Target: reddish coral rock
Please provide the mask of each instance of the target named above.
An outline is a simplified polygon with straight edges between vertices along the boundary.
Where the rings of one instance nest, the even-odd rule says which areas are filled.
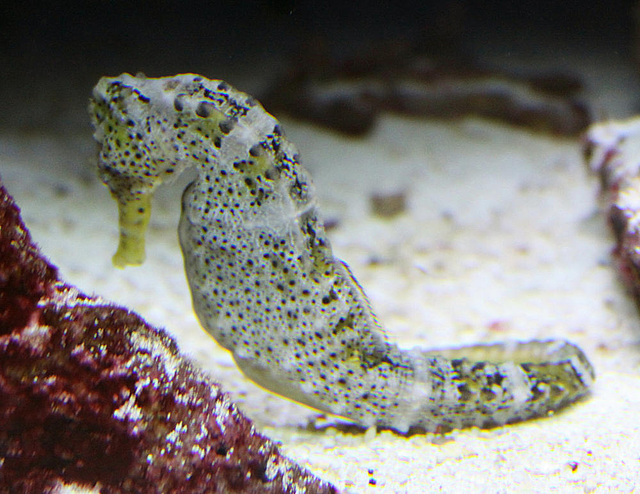
[[[59,279],[56,268],[42,257],[21,220],[19,210],[0,182],[0,492],[40,493],[53,491],[61,483],[97,488],[102,493],[206,492],[211,493],[335,493],[336,489],[281,455],[273,442],[256,432],[250,421],[239,412],[222,390],[180,356],[175,342],[161,330],[152,327],[135,314],[97,298],[85,296]]]
[[[604,122],[592,125],[584,138],[583,149],[586,163],[593,173],[599,176],[601,187],[601,194],[608,219],[616,240],[616,246],[613,252],[613,258],[622,280],[633,294],[640,309],[640,163],[638,159],[640,152],[640,117],[635,117],[628,120]]]

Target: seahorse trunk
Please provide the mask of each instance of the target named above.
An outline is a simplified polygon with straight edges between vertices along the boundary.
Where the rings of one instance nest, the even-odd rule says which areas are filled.
[[[120,204],[136,204],[128,178],[150,194],[157,183],[193,165],[198,169],[197,179],[183,193],[179,235],[195,310],[204,328],[233,355],[241,370],[256,383],[284,396],[332,414],[343,416],[363,426],[379,425],[405,432],[412,426],[427,429],[506,423],[553,411],[587,393],[594,371],[578,347],[561,341],[502,344],[438,351],[419,349],[404,351],[388,343],[366,296],[346,264],[334,256],[316,205],[314,186],[293,145],[284,137],[280,124],[251,97],[224,83],[189,74],[153,80],[124,74],[114,79],[103,78],[95,89],[92,105],[96,138],[101,144],[100,167],[110,171],[101,175]],[[133,255],[116,258],[128,263]],[[125,244],[123,251],[135,252],[133,247]],[[125,209],[125,223],[132,217]]]

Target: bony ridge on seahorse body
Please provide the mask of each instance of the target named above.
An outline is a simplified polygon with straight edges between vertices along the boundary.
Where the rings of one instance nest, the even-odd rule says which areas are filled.
[[[595,373],[580,349],[565,341],[539,341],[472,346],[446,350],[400,349],[386,339],[364,293],[344,262],[334,257],[319,214],[311,178],[300,162],[296,148],[285,138],[278,122],[253,98],[219,81],[192,74],[157,79],[124,74],[113,78],[102,78],[94,89],[90,109],[99,149],[99,173],[119,205],[120,243],[113,260],[118,267],[144,261],[144,237],[150,213],[152,193],[159,184],[190,167],[198,168],[197,178],[184,190],[179,235],[195,310],[204,328],[230,353],[244,373],[255,382],[283,396],[365,426],[377,425],[405,432],[411,427],[429,430],[503,424],[545,414],[586,395]]]

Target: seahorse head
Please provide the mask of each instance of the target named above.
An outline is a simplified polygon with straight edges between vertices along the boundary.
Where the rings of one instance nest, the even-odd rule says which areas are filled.
[[[180,174],[183,169],[200,161],[216,160],[221,137],[232,128],[234,111],[245,108],[230,97],[226,83],[208,80],[193,74],[183,74],[171,78],[153,79],[138,75],[123,74],[116,77],[103,77],[94,89],[89,107],[94,129],[94,137],[99,144],[98,165],[100,178],[110,189],[119,206],[120,224],[120,245],[113,262],[119,266],[142,263],[144,259],[144,237],[149,219],[152,193],[158,185]]]
[[[195,162],[205,162],[217,160],[223,141],[229,142],[234,140],[226,138],[243,119],[245,128],[256,127],[255,119],[266,127],[259,132],[268,133],[277,123],[253,97],[232,88],[224,81],[209,80],[194,74],[183,74],[161,79],[147,78],[143,75],[133,76],[125,73],[119,76],[102,78],[94,89],[89,108],[94,129],[94,137],[100,145],[99,156],[100,177],[112,190],[126,188],[133,194],[144,193],[154,189],[160,183],[178,175],[182,170]]]
[[[175,110],[184,105],[182,95],[193,91],[197,77],[189,74],[161,81],[123,74],[114,78],[103,77],[94,89],[90,105],[95,140],[100,144],[99,157],[100,176],[115,195],[121,188],[126,188],[133,194],[143,194],[151,191],[162,182],[180,173],[192,151],[186,142],[184,147],[176,145],[175,136],[185,124],[178,117],[182,114]],[[182,120],[190,120],[187,111]],[[209,113],[214,112],[208,107]]]

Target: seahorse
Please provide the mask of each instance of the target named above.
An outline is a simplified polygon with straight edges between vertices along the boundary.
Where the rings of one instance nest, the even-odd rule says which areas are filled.
[[[498,343],[441,350],[401,349],[387,338],[363,290],[346,263],[334,256],[318,207],[314,185],[294,145],[287,140],[278,121],[251,96],[232,88],[228,83],[189,73],[156,79],[126,73],[114,78],[103,77],[94,89],[89,107],[98,148],[98,173],[118,204],[120,239],[113,263],[120,267],[142,263],[145,258],[145,234],[151,212],[151,198],[158,185],[172,179],[187,168],[197,168],[197,177],[183,192],[179,237],[194,308],[203,327],[229,352],[246,376],[268,390],[328,414],[340,416],[363,427],[377,426],[404,433],[413,428],[429,431],[495,426],[548,414],[587,394],[596,374],[583,352],[574,344],[561,340]]]

